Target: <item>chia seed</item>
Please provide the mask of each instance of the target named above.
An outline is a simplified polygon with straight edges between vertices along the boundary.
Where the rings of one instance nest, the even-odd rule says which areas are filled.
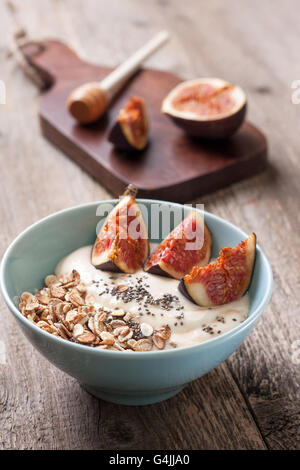
[[[175,309],[179,311],[185,309],[180,303],[178,296],[167,293],[163,294],[162,297],[156,298],[155,299],[148,289],[151,285],[144,283],[143,279],[147,279],[147,276],[136,279],[135,284],[130,286],[124,291],[118,290],[118,285],[110,289],[106,289],[104,293],[109,293],[113,296],[115,296],[117,300],[121,300],[126,304],[132,301],[136,301],[140,306],[137,311],[141,311],[144,307],[147,314],[151,314],[154,316],[155,314],[151,313],[148,307],[151,306],[157,306],[161,309],[168,311]],[[179,319],[183,319],[184,313],[182,312]]]
[[[217,316],[216,319],[217,321],[224,324],[225,322],[225,320],[223,316]]]
[[[213,328],[209,326],[207,326],[203,328],[203,332],[204,331],[210,334],[213,334],[214,332]]]
[[[140,325],[131,319],[127,322],[128,327],[133,331],[133,339],[138,340],[143,339],[141,338],[145,338],[144,337],[141,331],[140,326]]]

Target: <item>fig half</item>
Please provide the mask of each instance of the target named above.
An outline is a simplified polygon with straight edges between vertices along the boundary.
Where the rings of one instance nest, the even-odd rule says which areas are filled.
[[[147,146],[149,124],[144,100],[140,97],[131,97],[125,108],[121,109],[117,117],[117,121],[111,130],[108,138],[110,142],[114,144],[114,146],[120,150],[128,151],[129,150],[142,150]]]
[[[247,290],[250,284],[254,267],[256,252],[256,236],[253,232],[248,238],[232,248],[228,247],[223,248],[220,252],[220,257],[214,262],[204,267],[194,267],[191,272],[182,279],[179,285],[180,292],[199,306],[208,307],[226,304],[242,297]]]
[[[212,242],[210,233],[201,216],[195,211],[191,211],[187,216],[168,236],[155,250],[150,256],[147,261],[144,268],[149,273],[167,276],[177,279],[181,279],[185,274],[189,273],[193,266],[204,266],[209,262],[211,253],[211,246]]]
[[[103,270],[128,273],[133,273],[142,267],[148,255],[149,249],[149,243],[147,229],[140,209],[138,204],[135,200],[136,190],[132,185],[129,185],[119,202],[108,215],[98,235],[93,248],[92,255],[92,264],[96,267]]]
[[[239,128],[245,118],[246,110],[246,96],[243,90],[239,87],[221,79],[215,78],[202,78],[183,82],[176,86],[167,96],[163,101],[161,110],[189,135],[202,138],[213,139],[229,137]]]

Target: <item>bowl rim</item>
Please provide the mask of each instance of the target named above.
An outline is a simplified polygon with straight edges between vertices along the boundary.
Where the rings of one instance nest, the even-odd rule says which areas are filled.
[[[266,287],[264,295],[256,309],[247,317],[245,321],[219,336],[214,337],[200,343],[167,350],[143,351],[139,351],[138,354],[124,354],[124,351],[103,350],[89,347],[60,338],[44,331],[28,320],[24,317],[11,299],[7,291],[5,279],[4,275],[7,262],[12,251],[17,243],[32,230],[37,226],[66,213],[98,205],[104,203],[117,203],[119,199],[113,198],[81,204],[60,210],[45,217],[35,222],[25,229],[10,243],[3,256],[0,265],[0,290],[7,305],[16,318],[20,320],[24,325],[45,336],[45,340],[62,343],[66,347],[73,348],[83,352],[102,355],[107,355],[118,358],[149,358],[153,356],[162,355],[166,356],[192,352],[223,343],[227,340],[237,335],[257,321],[267,306],[272,295],[273,277],[271,266],[265,254],[257,243],[256,249],[260,254],[266,273]],[[232,229],[238,231],[244,238],[248,238],[248,234],[232,223],[210,212],[197,208],[193,208],[205,217],[207,213],[210,218],[215,219]],[[137,202],[146,204],[153,203],[166,204],[183,208],[184,204],[167,201],[153,199],[137,198]]]

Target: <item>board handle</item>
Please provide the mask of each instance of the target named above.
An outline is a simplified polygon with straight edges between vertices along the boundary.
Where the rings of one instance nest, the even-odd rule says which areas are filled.
[[[68,98],[67,105],[70,114],[79,122],[83,124],[91,123],[100,118],[107,108],[111,99],[124,85],[128,80],[140,67],[144,61],[165,43],[168,39],[169,35],[166,31],[162,31],[131,56],[104,79],[100,82],[87,83],[75,89]]]

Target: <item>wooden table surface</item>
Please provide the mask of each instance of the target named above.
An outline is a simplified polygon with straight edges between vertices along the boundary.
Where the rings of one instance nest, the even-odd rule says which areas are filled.
[[[298,2],[274,0],[209,0],[161,0],[142,2],[138,0],[28,0],[24,2],[16,1],[20,21],[34,38],[55,37],[66,41],[87,60],[114,66],[159,30],[165,28],[172,32],[172,41],[148,62],[150,66],[176,72],[186,78],[201,76],[220,76],[242,85],[249,96],[249,118],[266,132],[269,142],[269,168],[263,174],[200,199],[206,209],[238,225],[247,232],[256,231],[260,244],[271,261],[274,274],[274,290],[271,302],[258,325],[245,342],[228,360],[205,376],[195,381],[176,397],[160,404],[142,407],[129,407],[110,404],[92,397],[82,390],[77,382],[55,368],[36,352],[18,329],[14,320],[1,298],[0,359],[0,449],[300,449],[300,400],[299,381],[300,363],[296,356],[300,338],[300,236],[300,136],[300,106],[291,103],[291,82],[300,77]],[[6,52],[13,22],[4,2],[0,2],[0,45],[1,62],[0,79],[6,83],[7,103],[0,106],[0,217],[1,223],[0,256],[17,234],[30,224],[51,213],[76,204],[109,198],[110,194],[40,135],[37,116],[39,93]]]

